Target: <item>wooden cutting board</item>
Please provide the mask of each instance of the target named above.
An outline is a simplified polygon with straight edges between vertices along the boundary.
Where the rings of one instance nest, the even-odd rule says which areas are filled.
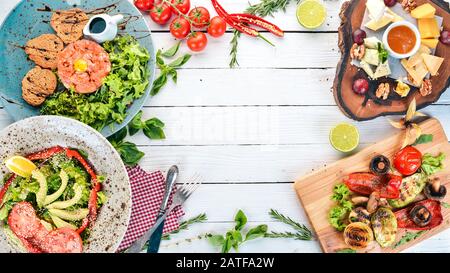
[[[378,154],[382,154],[391,159],[393,156],[401,147],[405,132],[400,130],[398,133],[367,148],[354,155],[336,162],[301,178],[295,182],[294,187],[314,229],[318,239],[324,252],[335,252],[339,250],[348,248],[344,242],[342,232],[338,232],[328,224],[328,213],[331,207],[335,205],[334,201],[330,200],[332,193],[333,186],[337,183],[341,182],[342,177],[353,172],[369,171],[369,163],[372,157]],[[420,124],[424,134],[433,134],[433,142],[416,146],[423,154],[428,153],[436,155],[442,152],[446,154],[445,164],[446,168],[436,174],[447,188],[450,192],[450,145],[443,129],[438,120],[434,119],[428,119]],[[450,209],[442,207],[442,212],[444,219],[443,223],[439,226],[424,233],[416,239],[395,248],[388,247],[383,249],[375,242],[363,252],[398,252],[418,243],[450,227]],[[399,228],[396,241],[399,241],[407,230]],[[450,193],[445,198],[443,202],[450,203]],[[408,230],[411,232],[418,232],[413,230]]]

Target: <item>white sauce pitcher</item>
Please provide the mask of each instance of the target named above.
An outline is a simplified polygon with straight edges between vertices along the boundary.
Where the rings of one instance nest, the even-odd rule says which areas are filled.
[[[85,37],[95,41],[98,43],[101,43],[112,40],[117,36],[118,29],[118,25],[124,18],[123,14],[119,14],[112,16],[105,14],[100,14],[92,17],[90,19],[83,29],[83,33]]]

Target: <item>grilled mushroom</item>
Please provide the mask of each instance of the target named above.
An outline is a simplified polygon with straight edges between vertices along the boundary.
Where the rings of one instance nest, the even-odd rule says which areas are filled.
[[[367,224],[360,222],[356,222],[348,225],[347,226],[344,231],[344,240],[347,245],[351,248],[354,249],[363,249],[367,247],[373,240],[373,234],[372,230]]]
[[[422,227],[427,226],[430,222],[432,218],[432,215],[428,209],[424,206],[420,205],[417,205],[411,209],[410,213],[409,213],[411,218],[418,226]]]
[[[374,174],[379,175],[383,175],[388,173],[390,169],[390,162],[388,158],[382,155],[378,155],[374,157],[373,157],[370,163],[370,169]]]
[[[435,200],[442,200],[446,195],[447,191],[445,186],[440,184],[442,183],[440,181],[438,178],[435,178],[427,184],[424,190],[424,193],[427,198]]]
[[[370,213],[363,207],[355,207],[349,214],[349,220],[351,223],[356,222],[361,222],[366,224],[370,224]]]
[[[367,203],[367,211],[370,213],[374,213],[377,209],[379,204],[380,198],[380,194],[377,192],[372,192]]]
[[[356,197],[352,197],[351,200],[354,205],[360,205],[368,202],[369,198],[365,196],[354,196]]]

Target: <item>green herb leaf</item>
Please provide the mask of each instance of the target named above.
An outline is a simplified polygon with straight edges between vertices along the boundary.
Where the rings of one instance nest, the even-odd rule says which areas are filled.
[[[228,253],[230,251],[233,244],[233,241],[231,235],[227,235],[223,243],[222,249],[221,252],[224,253]]]
[[[380,63],[385,63],[388,58],[388,53],[384,48],[381,43],[378,43],[378,50]]]
[[[178,58],[172,62],[168,64],[169,67],[178,68],[184,65],[191,57],[191,55],[190,54],[186,54]]]
[[[154,96],[159,93],[159,92],[163,86],[167,83],[167,75],[165,72],[161,72],[161,74],[157,77],[153,83],[152,89],[150,93],[153,97]]]
[[[444,168],[443,162],[445,159],[445,154],[441,153],[437,156],[432,156],[431,154],[427,153],[423,155],[422,160],[421,170],[427,175],[429,176],[434,174],[440,171]]]
[[[143,131],[146,136],[151,139],[165,139],[165,134],[163,130],[164,126],[165,126],[163,122],[156,118],[152,118],[146,121],[145,120]]]
[[[428,143],[433,141],[433,135],[431,134],[423,134],[419,136],[413,145],[413,146],[415,145]]]
[[[128,131],[131,137],[132,136],[136,134],[136,133],[144,127],[144,123],[141,120],[143,113],[141,109],[130,122],[128,125]]]
[[[420,231],[415,233],[411,232],[404,233],[406,234],[393,246],[394,249],[398,247],[411,241],[416,239],[424,233],[427,231],[425,230]]]
[[[264,237],[267,232],[268,228],[267,225],[258,225],[257,227],[250,229],[247,233],[245,237],[245,241],[252,240],[260,237]]]
[[[128,128],[124,127],[123,128],[114,134],[110,136],[107,138],[109,142],[113,144],[114,147],[114,144],[117,144],[123,141],[127,135],[127,129]]]
[[[236,215],[234,221],[235,219],[236,224],[235,226],[235,230],[240,230],[244,227],[247,222],[247,218],[243,211],[241,210],[239,210]]]
[[[351,248],[347,248],[345,249],[341,249],[336,251],[336,253],[357,253],[356,250],[350,249]]]
[[[174,83],[176,84],[177,82],[178,74],[176,70],[174,69],[170,69],[168,73],[171,77]]]
[[[340,202],[346,198],[350,195],[350,191],[347,186],[343,183],[338,183],[340,184],[336,184],[333,189],[333,194],[330,199],[338,202]]]
[[[225,238],[221,235],[211,235],[207,237],[209,242],[214,246],[219,247],[219,246],[221,247],[223,246],[225,242]]]
[[[441,202],[441,205],[445,208],[449,209],[450,208],[450,204],[445,202]]]
[[[142,158],[145,154],[138,149],[136,145],[136,144],[129,142],[123,142],[121,143],[115,147],[116,149],[119,153],[121,157],[121,158],[126,165],[133,166],[137,164]]]
[[[179,48],[181,44],[181,41],[178,42],[166,51],[162,52],[161,55],[165,57],[169,57],[168,58],[172,57],[177,53]]]

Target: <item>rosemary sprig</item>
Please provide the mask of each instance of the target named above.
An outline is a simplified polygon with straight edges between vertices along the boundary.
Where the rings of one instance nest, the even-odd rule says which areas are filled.
[[[181,222],[178,229],[174,230],[168,234],[163,235],[162,240],[170,240],[170,235],[176,234],[180,232],[181,231],[186,230],[193,224],[205,222],[207,219],[207,217],[205,213],[202,213],[185,221]]]
[[[313,235],[311,231],[304,225],[297,222],[296,222],[289,217],[285,216],[277,211],[278,210],[271,209],[269,213],[269,214],[273,219],[286,224],[292,227],[292,228],[297,231],[295,233],[291,232],[270,232],[266,233],[265,237],[270,238],[292,238],[298,240],[311,240],[313,239]]]
[[[281,10],[284,12],[287,6],[292,0],[261,0],[261,2],[257,4],[251,5],[245,10],[245,13],[256,15],[262,17],[268,16],[269,15],[273,16],[273,12],[274,13]],[[231,48],[230,53],[231,59],[229,64],[230,68],[233,68],[240,65],[239,64],[237,59],[238,43],[240,35],[240,31],[234,30],[232,39],[230,42]],[[297,4],[298,2],[301,0],[297,0]]]

